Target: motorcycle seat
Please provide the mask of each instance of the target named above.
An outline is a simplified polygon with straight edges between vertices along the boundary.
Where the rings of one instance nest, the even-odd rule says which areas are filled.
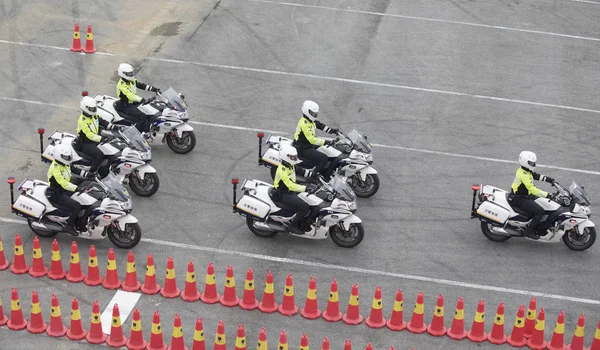
[[[268,193],[269,197],[273,202],[276,206],[283,210],[288,211],[294,212],[295,208],[289,206],[279,201],[279,197],[276,189],[274,187],[269,189]]]

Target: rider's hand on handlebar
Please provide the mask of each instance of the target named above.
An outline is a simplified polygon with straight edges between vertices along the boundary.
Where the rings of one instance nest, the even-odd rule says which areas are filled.
[[[334,140],[325,140],[324,145],[325,146],[333,146],[334,142]]]
[[[318,189],[318,186],[314,184],[309,184],[308,186],[307,184],[306,191],[307,193],[311,194],[315,193]]]
[[[338,134],[340,132],[339,129],[334,128],[330,128],[329,131],[330,134]]]
[[[556,180],[550,177],[546,176],[545,179],[546,182],[549,183],[553,184],[555,181]]]

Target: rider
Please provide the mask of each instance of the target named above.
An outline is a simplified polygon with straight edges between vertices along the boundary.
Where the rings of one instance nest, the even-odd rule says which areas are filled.
[[[135,79],[133,68],[130,64],[125,63],[121,63],[118,68],[118,76],[121,78],[117,84],[117,96],[119,100],[115,105],[115,109],[132,117],[137,121],[136,127],[141,133],[149,131],[149,116],[138,110],[138,106],[146,102],[146,100],[136,94],[136,88],[138,88],[153,92],[160,92],[160,89],[144,83],[140,82]]]
[[[544,214],[545,210],[534,201],[539,197],[548,198],[552,195],[539,189],[533,184],[533,180],[538,180],[545,181],[549,183],[554,183],[554,179],[550,177],[533,172],[536,166],[536,162],[537,158],[535,153],[528,151],[522,151],[519,156],[519,160],[520,168],[516,170],[516,175],[512,186],[513,204],[528,213],[532,215],[531,221],[524,233],[529,238],[537,240],[540,237],[536,234],[536,230]]]
[[[322,173],[323,169],[327,163],[328,159],[327,155],[317,151],[318,147],[324,145],[326,146],[333,145],[333,141],[321,139],[316,136],[316,128],[335,135],[339,130],[328,126],[316,120],[319,110],[319,105],[312,101],[308,100],[303,102],[302,111],[303,114],[298,123],[294,136],[294,146],[297,150],[300,157],[315,165],[314,174],[321,174],[327,179],[335,166],[334,162]]]
[[[281,162],[277,169],[274,181],[274,186],[277,191],[278,201],[285,205],[292,207],[296,210],[296,214],[289,223],[289,228],[293,233],[300,234],[306,233],[298,227],[298,223],[309,213],[310,209],[308,204],[298,197],[298,193],[307,192],[312,194],[316,190],[316,186],[311,184],[309,187],[302,185],[296,184],[296,173],[303,172],[306,170],[294,167],[298,160],[297,151],[292,145],[283,145],[279,152]]]

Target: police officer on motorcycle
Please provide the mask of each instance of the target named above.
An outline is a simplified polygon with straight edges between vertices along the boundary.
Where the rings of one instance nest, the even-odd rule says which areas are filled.
[[[144,104],[146,100],[136,94],[138,88],[153,92],[160,92],[160,89],[157,88],[138,81],[135,78],[133,67],[129,64],[125,63],[121,63],[118,68],[118,76],[121,78],[117,84],[117,96],[119,100],[115,105],[115,109],[120,112],[125,113],[136,120],[136,128],[142,133],[149,131],[149,117],[137,108],[140,104]]]

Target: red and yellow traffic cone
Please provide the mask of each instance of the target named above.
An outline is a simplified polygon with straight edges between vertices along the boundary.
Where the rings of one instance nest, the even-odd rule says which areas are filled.
[[[159,293],[164,297],[169,298],[174,298],[180,296],[180,291],[177,287],[176,276],[174,268],[174,263],[172,258],[168,256],[166,271],[166,276],[164,286]]]
[[[34,277],[41,277],[46,275],[48,271],[44,264],[43,259],[42,253],[38,237],[34,236],[33,245],[33,249],[32,264],[29,270],[29,274]]]
[[[444,324],[444,298],[441,293],[438,298],[435,310],[430,324],[427,328],[427,332],[431,335],[436,336],[441,336],[445,335],[447,330]]]
[[[373,350],[371,343],[369,343],[371,342],[367,343],[365,350]]]
[[[564,343],[564,313],[565,312],[561,311],[558,316],[557,320],[551,340],[547,345],[547,350],[565,350],[566,346]]]
[[[522,304],[519,308],[517,315],[515,319],[514,326],[511,335],[507,338],[507,342],[514,347],[521,347],[527,345],[527,340],[524,336],[524,307]]]
[[[59,246],[57,241],[58,240],[54,239],[52,245],[52,250],[51,267],[49,273],[48,271],[48,276],[50,279],[57,280],[63,279],[67,275],[63,268],[61,259]]]
[[[212,262],[210,262],[207,268],[207,272],[205,280],[205,286],[204,291],[201,295],[202,302],[209,304],[213,304],[219,302],[220,297],[218,293],[217,293],[215,276],[214,273],[214,267]]]
[[[267,274],[263,297],[261,301],[258,306],[259,310],[265,313],[272,313],[278,310],[278,306],[276,302],[275,303],[274,290],[273,277],[270,271]]]
[[[355,283],[352,287],[351,294],[349,300],[347,311],[342,318],[343,322],[350,325],[356,325],[362,323],[364,317],[360,313],[359,298],[359,294],[358,285]]]
[[[192,346],[192,350],[206,350],[206,349],[203,326],[201,318],[197,318],[194,333],[193,341]]]
[[[130,336],[125,345],[126,345],[127,349],[132,350],[141,350],[145,349],[148,343],[143,337],[141,318],[140,314],[139,309],[136,308],[133,313],[131,327],[130,332]]]
[[[248,310],[253,310],[257,308],[259,303],[256,299],[255,294],[255,286],[252,268],[248,268],[245,281],[243,296],[238,305],[243,309]]]
[[[87,285],[92,286],[96,286],[102,284],[104,278],[100,274],[98,266],[98,262],[97,257],[95,246],[91,245],[89,249],[88,265],[87,276],[85,277],[83,282]]]
[[[330,350],[330,345],[328,337],[325,337],[323,341],[321,346],[321,350]]]
[[[530,301],[529,306],[527,312],[524,328],[524,337],[526,338],[530,338],[533,334],[536,321],[536,298],[532,297]]]
[[[577,326],[573,336],[570,344],[568,345],[567,350],[584,350],[584,336],[585,322],[585,318],[584,314],[581,314],[578,320]]]
[[[376,287],[372,304],[372,309],[368,317],[365,322],[368,327],[373,328],[381,328],[386,325],[386,321],[383,317],[382,304],[382,292],[380,287]]]
[[[238,331],[237,333],[235,346],[235,350],[246,350],[247,348],[244,327],[241,323],[238,327]]]
[[[406,323],[403,318],[403,299],[402,290],[398,289],[394,303],[393,310],[389,319],[386,324],[389,329],[396,331],[400,331],[406,328]]]
[[[196,280],[196,276],[193,262],[191,260],[188,264],[188,269],[186,275],[186,282],[184,290],[181,294],[181,298],[185,301],[191,302],[196,301],[200,299],[200,294],[197,290]]]
[[[281,304],[278,309],[279,313],[286,316],[290,316],[294,315],[298,312],[298,308],[295,304],[294,290],[292,276],[291,274],[288,274],[284,291],[284,295]]]
[[[459,297],[455,311],[453,321],[451,327],[447,331],[447,336],[452,339],[459,340],[466,339],[467,333],[464,327],[464,302],[462,297]]]
[[[305,305],[301,312],[301,316],[308,319],[315,319],[321,317],[321,312],[318,308],[316,290],[316,280],[314,276],[311,276],[309,283]]]
[[[231,307],[235,306],[239,304],[239,299],[236,294],[235,283],[234,275],[232,266],[228,264],[226,275],[226,279],[224,288],[223,295],[220,299],[220,303],[225,306]]]
[[[411,320],[407,327],[409,332],[418,334],[426,332],[428,326],[424,322],[424,296],[423,292],[419,292],[417,297],[416,302]]]
[[[153,319],[152,324],[150,341],[146,348],[148,350],[166,350],[167,346],[163,341],[162,329],[160,322],[160,316],[158,312],[159,311],[155,311],[153,315]]]
[[[156,279],[154,261],[152,254],[148,254],[147,261],[145,278],[144,283],[141,288],[142,293],[147,294],[151,294],[149,295],[160,293],[161,287],[157,284]]]
[[[286,330],[282,330],[280,337],[278,349],[281,350],[288,350],[288,344],[287,335],[285,331]]]
[[[485,333],[484,316],[484,301],[480,299],[471,329],[467,334],[468,339],[474,342],[484,342],[487,338],[487,333]]]
[[[8,319],[4,313],[2,303],[2,299],[0,296],[0,327],[5,325],[8,321]]]
[[[507,337],[504,333],[504,304],[500,303],[497,309],[497,312],[495,316],[494,323],[492,330],[488,335],[487,339],[490,343],[500,345],[498,344],[503,344],[507,341]]]
[[[265,328],[261,328],[257,345],[257,349],[255,350],[267,350],[268,348],[268,342],[267,338],[266,329]]]
[[[58,299],[56,295],[52,293],[51,306],[51,315],[49,327],[45,330],[47,334],[53,337],[60,337],[64,336],[67,332],[67,327],[63,323]]]
[[[73,39],[72,46],[70,50],[74,52],[79,52],[83,51],[82,46],[81,48],[80,30],[79,25],[80,24],[76,23],[74,29],[74,34]]]
[[[588,349],[591,350],[600,350],[600,320],[595,331],[595,335],[590,348]],[[1,326],[1,321],[0,324]],[[1,318],[1,314],[0,316]]]
[[[326,310],[322,314],[323,319],[329,322],[336,322],[342,319],[342,314],[339,309],[339,299],[338,288],[336,279],[333,279],[331,284],[328,302]]]
[[[343,350],[352,350],[352,345],[351,340],[347,339],[349,340],[346,340]]]
[[[90,329],[85,339],[91,344],[100,344],[105,342],[107,336],[103,332],[101,322],[101,318],[98,301],[96,299],[92,306],[92,311],[90,323]]]
[[[3,251],[3,246],[1,238],[0,239],[0,271],[7,269],[9,267],[9,263],[5,258],[4,249]]]
[[[189,349],[185,346],[182,328],[182,323],[179,314],[175,314],[172,335],[171,345],[166,350],[187,350]]]
[[[70,258],[70,266],[69,271],[66,275],[66,279],[70,282],[74,282],[74,283],[83,281],[85,277],[81,270],[80,261],[79,257],[77,244],[73,240],[72,244]]]
[[[43,320],[43,318],[40,307],[38,293],[34,290],[32,293],[32,299],[30,319],[29,324],[27,325],[27,329],[30,333],[37,334],[42,333],[47,329],[47,324]]]
[[[16,274],[24,274],[28,272],[30,267],[25,261],[24,252],[20,235],[16,233],[15,240],[14,248],[13,263],[11,267],[10,266],[10,271]]]
[[[66,334],[67,338],[74,340],[80,340],[86,338],[87,332],[83,327],[77,298],[73,298],[72,303],[70,323],[70,326]]]
[[[110,335],[106,340],[106,343],[111,347],[118,348],[123,347],[127,343],[127,339],[123,333],[118,304],[115,303],[113,307],[113,311],[112,315]]]
[[[299,350],[309,350],[309,345],[307,335],[304,333],[303,333],[300,344],[300,346]]]
[[[218,324],[217,331],[215,337],[214,350],[227,350],[226,347],[226,336],[224,327],[224,323],[221,319]]]
[[[108,253],[108,258],[106,274],[105,278],[102,283],[103,287],[110,290],[117,289],[121,286],[122,282],[119,280],[116,263],[115,256],[113,248],[109,248]]]
[[[7,327],[12,330],[21,330],[26,328],[28,323],[24,318],[20,304],[18,293],[16,288],[13,288],[12,290],[10,318],[7,323]]]
[[[140,289],[141,283],[137,279],[137,275],[136,271],[134,254],[131,249],[128,254],[128,257],[126,269],[126,277],[124,282],[122,285],[122,289],[129,292],[134,292]]]
[[[90,25],[88,25],[88,27],[86,37],[86,43],[85,48],[83,51],[87,54],[93,53],[97,51],[96,50],[94,46],[92,30],[92,26]]]
[[[546,348],[546,341],[544,340],[545,322],[545,313],[543,308],[541,308],[535,326],[534,332],[530,339],[529,339],[527,344],[530,349],[541,350]]]

